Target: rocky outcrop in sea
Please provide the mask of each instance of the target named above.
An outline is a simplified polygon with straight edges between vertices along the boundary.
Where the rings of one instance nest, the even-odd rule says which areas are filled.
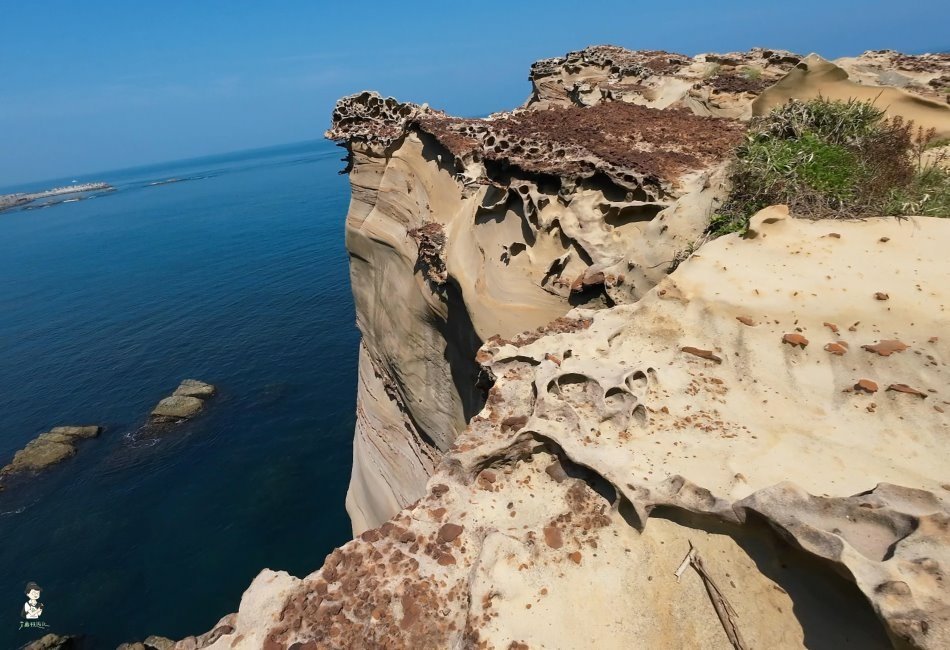
[[[149,425],[155,425],[180,422],[193,418],[204,408],[204,402],[215,394],[215,386],[193,379],[184,379],[172,395],[161,400],[152,411],[149,417]]]
[[[42,471],[75,455],[77,451],[77,444],[80,440],[97,437],[104,429],[100,425],[85,426],[59,426],[41,434],[16,453],[10,463],[0,469],[0,491],[4,490],[6,480],[15,476],[33,474]],[[215,386],[197,380],[184,379],[172,395],[161,400],[152,411],[144,428],[145,432],[163,431],[166,425],[187,421],[198,415],[204,407],[205,402],[216,393]]]
[[[13,475],[40,471],[71,457],[77,453],[76,445],[80,440],[97,437],[103,431],[101,426],[64,426],[54,427],[49,431],[41,434],[31,441],[22,449],[17,451],[10,463],[0,469],[0,490],[3,490],[3,480]]]

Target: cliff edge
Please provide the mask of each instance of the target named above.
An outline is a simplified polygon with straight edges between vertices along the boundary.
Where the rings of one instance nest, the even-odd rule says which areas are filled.
[[[322,568],[302,579],[265,569],[247,589],[239,610],[211,634],[178,642],[178,648],[649,648],[949,647],[950,641],[950,470],[945,451],[950,428],[950,320],[946,257],[950,220],[924,217],[810,221],[774,205],[753,216],[747,232],[709,240],[708,220],[728,194],[728,162],[750,119],[794,97],[886,98],[883,109],[945,137],[950,134],[949,56],[873,52],[836,62],[774,50],[698,56],[597,47],[538,62],[531,69],[532,94],[522,108],[480,119],[462,118],[366,92],[339,100],[327,136],[345,146],[352,193],[345,231],[361,342],[353,472],[347,502],[356,538],[328,556]]]

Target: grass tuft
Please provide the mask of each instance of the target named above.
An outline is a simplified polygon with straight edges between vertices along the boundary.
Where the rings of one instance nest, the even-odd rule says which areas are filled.
[[[733,232],[746,232],[751,215],[770,205],[784,203],[797,215],[809,218],[856,218],[885,215],[907,215],[950,216],[950,173],[941,159],[931,157],[926,163],[924,152],[932,146],[936,132],[917,129],[899,117],[885,119],[884,112],[866,101],[828,101],[821,98],[805,102],[793,100],[751,123],[744,142],[737,148],[730,172],[731,191],[723,206],[712,218],[707,231],[713,237]]]

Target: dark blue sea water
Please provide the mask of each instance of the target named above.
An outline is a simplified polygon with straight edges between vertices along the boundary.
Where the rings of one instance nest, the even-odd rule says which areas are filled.
[[[340,171],[340,150],[325,142],[313,142],[81,177],[77,180],[110,182],[117,190],[85,200],[39,209],[0,213],[0,466],[37,434],[59,424],[100,424],[107,428],[100,438],[83,442],[74,458],[0,494],[0,647],[12,649],[42,634],[19,629],[25,582],[40,583],[48,632],[86,634],[92,648],[107,648],[154,633],[177,638],[206,631],[223,615],[236,610],[243,590],[264,566],[303,575],[319,567],[326,553],[350,537],[343,501],[351,463],[357,342],[342,231],[349,191]],[[152,406],[187,377],[214,383],[220,390],[202,416],[155,439],[138,432]],[[73,180],[65,179],[20,189],[43,189]]]

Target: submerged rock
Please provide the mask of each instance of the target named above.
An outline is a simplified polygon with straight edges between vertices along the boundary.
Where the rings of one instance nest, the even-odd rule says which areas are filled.
[[[20,647],[20,650],[77,650],[83,647],[81,641],[81,637],[70,635],[58,635],[50,633],[34,641],[28,643]]]
[[[7,475],[24,472],[41,470],[60,462],[74,455],[76,451],[75,443],[79,440],[98,436],[102,429],[98,426],[59,426],[41,434],[16,453],[11,462],[0,470],[0,480]]]
[[[192,379],[185,379],[179,386],[172,395],[161,400],[151,412],[149,420],[149,424],[158,424],[178,422],[190,419],[197,415],[202,409],[205,401],[215,393],[215,386]]]
[[[183,396],[199,398],[203,400],[213,396],[215,392],[215,388],[213,385],[191,379],[184,379],[173,394],[176,396]]]

